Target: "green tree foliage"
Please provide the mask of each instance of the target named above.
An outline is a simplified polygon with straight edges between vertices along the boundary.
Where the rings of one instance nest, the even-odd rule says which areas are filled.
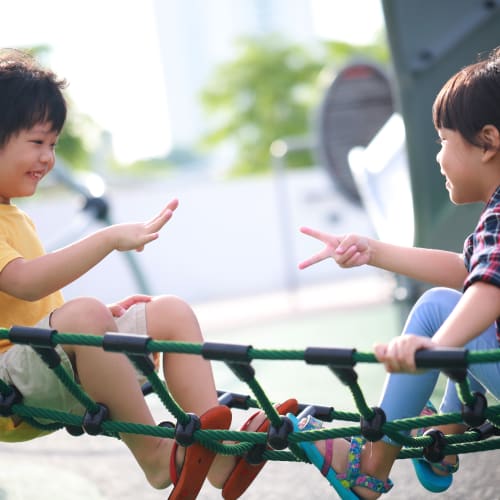
[[[276,35],[257,38],[243,38],[237,41],[236,55],[234,59],[217,67],[212,77],[203,90],[201,96],[202,105],[207,114],[209,131],[203,139],[203,145],[212,147],[229,142],[236,147],[236,160],[230,172],[235,175],[268,171],[271,163],[269,150],[272,143],[279,138],[302,137],[310,135],[314,113],[326,87],[332,81],[320,78],[326,69],[338,67],[354,57],[387,62],[388,52],[382,42],[369,47],[357,47],[341,42],[330,42],[309,47],[291,43]],[[291,155],[287,162],[288,166],[312,165],[311,150]]]

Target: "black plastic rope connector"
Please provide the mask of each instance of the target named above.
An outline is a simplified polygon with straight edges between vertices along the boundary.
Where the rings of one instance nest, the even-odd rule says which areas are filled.
[[[432,436],[433,442],[427,446],[423,448],[423,455],[428,462],[435,463],[441,462],[445,458],[445,454],[444,450],[447,444],[446,438],[444,434],[440,431],[436,429],[428,429],[422,436]]]
[[[485,423],[478,427],[471,429],[474,431],[478,434],[478,440],[483,440],[488,438],[492,436],[499,436],[500,434],[500,429],[489,422],[485,422]]]
[[[201,354],[204,359],[243,363],[251,361],[250,353],[251,345],[246,345],[230,344],[210,342],[203,342],[201,349]]]
[[[186,447],[190,445],[194,442],[194,434],[197,430],[201,429],[201,422],[199,418],[196,414],[192,413],[187,413],[189,420],[186,424],[181,424],[178,420],[175,429],[174,437],[178,444],[182,446]]]
[[[219,405],[226,406],[233,408],[247,410],[250,406],[250,396],[236,393],[229,392],[217,391]]]
[[[53,369],[61,364],[61,357],[55,349],[51,347],[33,347],[34,349],[44,362],[50,369]]]
[[[288,439],[289,434],[293,432],[293,424],[289,418],[285,416],[280,416],[280,425],[278,428],[273,425],[270,425],[267,435],[267,440],[270,447],[276,450],[282,450],[288,447],[289,442]]]
[[[9,331],[9,338],[13,343],[22,344],[28,344],[34,347],[54,347],[53,338],[53,334],[57,333],[57,330],[32,327],[18,326],[12,326]]]
[[[98,409],[96,412],[92,413],[88,410],[86,412],[83,418],[82,428],[84,429],[87,434],[95,436],[102,432],[102,425],[104,421],[108,418],[109,414],[109,410],[105,405],[101,403],[97,403]]]
[[[361,415],[360,422],[361,433],[365,439],[372,442],[379,441],[384,435],[382,428],[386,421],[386,417],[385,413],[382,408],[377,407],[373,407],[374,416],[370,419],[367,419],[362,416]]]
[[[304,353],[304,359],[307,364],[315,364],[328,365],[332,367],[344,368],[345,367],[353,367],[356,363],[354,359],[354,354],[356,353],[356,349],[344,348],[333,348],[311,347],[307,347]]]
[[[244,454],[244,457],[247,462],[252,465],[257,465],[261,464],[264,460],[263,455],[267,448],[267,445],[262,443],[257,443],[252,446],[249,451]]]
[[[254,379],[255,375],[255,371],[249,362],[226,362],[227,366],[230,368],[240,381],[247,383]]]
[[[19,390],[14,386],[9,386],[11,390],[8,394],[4,394],[0,393],[0,415],[6,417],[13,415],[12,405],[13,405],[22,403],[23,397]]]
[[[462,420],[467,424],[472,427],[476,427],[482,425],[486,419],[485,412],[487,408],[487,401],[485,396],[478,392],[474,392],[474,402],[471,406],[464,404],[462,406]]]
[[[332,372],[340,379],[342,383],[348,386],[354,384],[357,380],[357,374],[353,368],[356,363],[354,356],[356,349],[344,348],[335,348],[307,347],[304,353],[304,359],[307,364],[320,365],[327,365]]]
[[[357,382],[358,377],[356,371],[352,368],[341,368],[335,367],[330,365],[329,367],[332,372],[336,375],[343,384],[347,386],[351,386]]]
[[[332,413],[334,412],[334,408],[321,405],[314,405],[314,410],[311,414],[316,418],[323,421],[332,421]],[[298,413],[301,415],[303,411],[312,405],[299,404],[298,409]]]
[[[416,368],[431,369],[439,369],[454,381],[459,383],[464,381],[467,375],[468,361],[468,350],[463,348],[438,348],[429,350],[420,350],[415,353]]]
[[[151,353],[148,349],[147,345],[151,339],[150,337],[144,335],[134,334],[127,334],[112,332],[106,332],[103,337],[102,342],[102,347],[105,351],[126,353],[133,354],[143,354],[145,355]]]
[[[66,425],[65,428],[66,430],[71,436],[78,437],[84,434],[85,431],[84,430],[81,426],[70,425]]]

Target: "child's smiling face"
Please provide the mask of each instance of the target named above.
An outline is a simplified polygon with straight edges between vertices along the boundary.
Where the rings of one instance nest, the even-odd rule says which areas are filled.
[[[51,124],[46,122],[38,124],[28,130],[22,130],[17,134],[13,135],[0,150],[0,204],[10,204],[12,198],[30,196],[34,194],[40,180],[53,168],[55,161],[55,147],[58,137]]]

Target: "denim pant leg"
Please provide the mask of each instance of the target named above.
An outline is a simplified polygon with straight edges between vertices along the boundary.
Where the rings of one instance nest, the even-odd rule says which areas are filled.
[[[470,365],[468,369],[468,379],[470,386],[471,392],[478,392],[483,394],[488,390],[495,398],[500,399],[500,363],[480,363]],[[468,343],[465,347],[470,351],[485,351],[499,348],[497,337],[496,325],[492,325],[480,335]],[[440,412],[457,412],[461,410],[461,403],[459,399],[455,383],[449,379],[448,381],[445,394],[440,407]]]
[[[420,374],[389,374],[386,378],[381,399],[379,406],[384,410],[388,421],[417,416],[421,411],[433,392],[440,372],[436,370],[430,370]],[[411,334],[432,337],[437,331],[452,311],[462,296],[460,292],[446,288],[434,288],[424,293],[416,303],[412,309],[403,330],[403,334]],[[450,384],[449,404],[454,406],[458,398],[454,386]],[[384,441],[395,444],[389,437],[383,437]]]

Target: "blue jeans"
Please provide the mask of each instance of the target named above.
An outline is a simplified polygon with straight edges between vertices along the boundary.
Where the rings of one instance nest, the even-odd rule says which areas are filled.
[[[405,418],[418,416],[429,399],[435,387],[439,374],[438,370],[430,370],[421,374],[389,374],[386,378],[381,399],[379,406],[384,410],[388,421]],[[462,296],[461,292],[446,288],[433,288],[422,295],[412,309],[403,330],[403,334],[413,334],[431,338],[437,331],[455,307]],[[495,398],[500,399],[500,363],[481,363],[468,366],[468,378],[472,391],[483,393],[489,391]],[[464,346],[471,351],[497,349],[499,345],[496,336],[496,326],[492,324],[488,329]],[[461,404],[454,381],[448,380],[444,396],[440,406],[440,412],[461,412]],[[383,437],[384,441],[395,444],[389,437]]]

